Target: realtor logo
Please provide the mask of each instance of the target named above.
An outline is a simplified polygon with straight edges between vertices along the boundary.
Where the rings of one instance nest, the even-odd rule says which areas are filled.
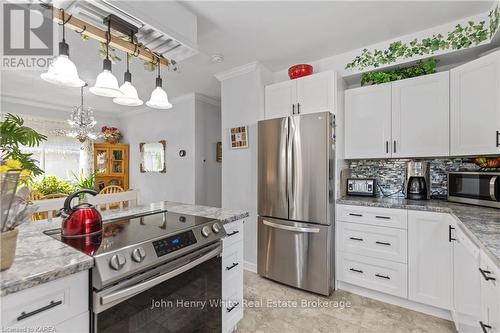
[[[15,4],[11,3],[7,4],[3,3],[3,56],[53,56],[53,26],[51,9],[45,8],[38,4]]]

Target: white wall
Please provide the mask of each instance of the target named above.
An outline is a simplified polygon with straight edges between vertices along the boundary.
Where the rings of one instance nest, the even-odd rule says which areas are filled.
[[[217,142],[221,141],[221,110],[219,102],[215,103],[212,100],[200,97],[200,95],[196,95],[195,108],[195,170],[196,174],[195,181],[195,204],[217,207],[221,207],[221,181],[222,176],[221,172],[222,168],[221,163],[216,162],[216,148]]]
[[[264,118],[264,86],[270,82],[272,78],[270,72],[258,64],[248,64],[242,74],[237,68],[234,76],[230,73],[221,73],[218,77],[221,81],[222,141],[223,145],[222,164],[222,207],[226,208],[247,210],[251,214],[244,224],[244,258],[247,268],[255,269],[257,261],[257,135],[256,127],[257,121]],[[234,127],[247,125],[249,129],[249,149],[230,149],[229,128]]]
[[[221,201],[221,164],[215,162],[215,143],[220,140],[220,107],[218,101],[214,101],[202,95],[191,93],[172,100],[173,108],[169,110],[155,110],[147,108],[142,112],[122,118],[121,127],[124,137],[123,141],[130,144],[130,187],[140,190],[139,202],[144,204],[166,200],[194,204],[207,205],[220,207]],[[153,142],[166,139],[166,173],[141,173],[139,167],[140,160],[139,143],[144,142]],[[186,157],[179,157],[179,150],[186,150]]]
[[[140,189],[139,199],[141,204],[168,200],[194,204],[195,200],[195,172],[194,165],[195,157],[194,153],[195,139],[195,104],[194,99],[189,98],[173,103],[174,107],[169,110],[163,110],[149,109],[144,112],[123,118],[121,127],[125,142],[130,144],[130,155],[129,180],[130,188]],[[166,139],[166,173],[141,173],[139,168],[140,164],[139,142],[153,142]],[[180,157],[178,153],[181,149],[186,150],[186,157]]]

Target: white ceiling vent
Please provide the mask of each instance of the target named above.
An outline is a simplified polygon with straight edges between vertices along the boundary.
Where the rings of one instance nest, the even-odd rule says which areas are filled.
[[[141,2],[124,1],[122,2],[116,1],[112,2],[104,0],[90,0],[86,1],[76,0],[70,1],[62,1],[57,4],[71,14],[106,31],[107,27],[103,22],[104,18],[111,14],[115,15],[140,29],[136,35],[139,42],[151,50],[177,62],[184,60],[198,53],[196,42],[196,36],[189,36],[192,38],[175,38],[173,35],[184,37],[185,32],[176,32],[170,27],[168,27],[168,19],[164,13],[147,13],[148,17],[142,19],[141,12],[131,6]],[[154,4],[154,2],[143,1],[142,8],[145,12],[150,4]],[[194,31],[196,31],[196,17],[189,13],[182,13],[194,17]],[[160,20],[155,20],[154,15],[161,15]],[[163,25],[163,27],[153,27],[154,23]],[[169,7],[168,14],[172,15],[172,11]],[[188,31],[192,31],[193,27],[189,27]],[[189,19],[186,24],[190,24]],[[168,35],[165,31],[169,31]]]

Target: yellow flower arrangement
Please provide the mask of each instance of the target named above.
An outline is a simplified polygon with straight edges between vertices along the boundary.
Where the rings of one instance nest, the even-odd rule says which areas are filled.
[[[26,169],[22,170],[22,164],[19,160],[9,159],[4,161],[4,164],[0,165],[0,173],[7,173],[7,171],[12,170],[21,170],[20,174],[19,179],[21,183],[25,183],[29,181],[31,179],[32,173],[31,171]]]

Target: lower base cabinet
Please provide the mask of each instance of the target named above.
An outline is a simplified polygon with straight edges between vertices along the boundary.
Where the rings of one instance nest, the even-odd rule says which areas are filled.
[[[243,317],[243,224],[243,220],[236,221],[224,225],[227,235],[223,240],[222,267],[222,298],[223,302],[222,313],[222,333],[232,332],[235,328],[237,324]]]
[[[89,275],[88,271],[83,271],[78,273],[57,279],[10,295],[4,296],[0,299],[1,305],[1,322],[2,330],[16,332],[54,332],[89,333],[89,298],[88,289],[89,281],[88,279]]]
[[[480,253],[480,268],[479,272],[481,275],[480,282],[481,280],[481,315],[479,323],[484,333],[500,333],[500,268],[496,266],[488,256],[482,251]]]
[[[448,214],[414,211],[408,211],[408,298],[411,300],[444,309],[450,310],[452,307],[452,271],[453,248],[450,233],[453,229],[454,219]]]

